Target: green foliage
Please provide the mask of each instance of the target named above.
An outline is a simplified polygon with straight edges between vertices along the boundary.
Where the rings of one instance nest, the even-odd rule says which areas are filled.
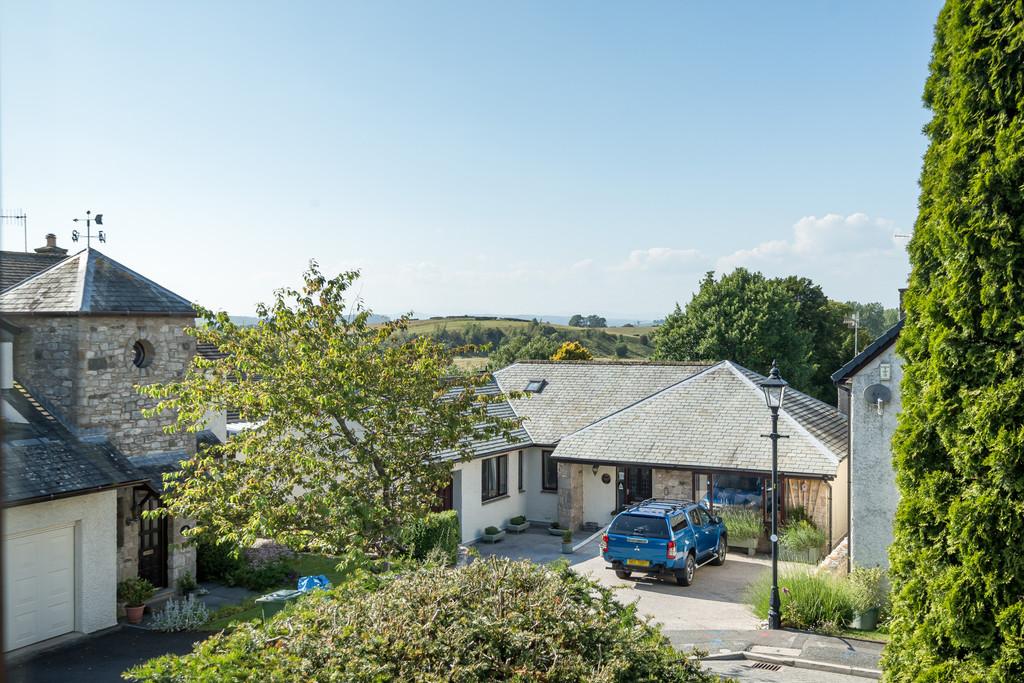
[[[752,510],[735,507],[716,507],[715,511],[725,524],[729,538],[734,542],[741,540],[760,538],[764,532],[764,526],[760,510]]]
[[[592,359],[592,353],[578,341],[566,341],[551,355],[551,360],[556,361],[582,360],[584,361]]]
[[[559,342],[555,339],[540,335],[532,336],[526,333],[516,333],[508,337],[490,356],[490,367],[495,368],[503,367],[521,360],[547,360],[559,349]]]
[[[785,627],[809,630],[832,634],[842,631],[855,615],[855,600],[851,585],[847,580],[824,573],[790,571],[781,573],[779,580],[782,623]],[[756,616],[767,620],[770,596],[771,577],[766,571],[748,589],[747,598]]]
[[[888,610],[889,593],[884,570],[879,567],[854,567],[848,578],[854,600],[855,612],[864,612],[871,609]]]
[[[193,576],[190,572],[186,572],[177,580],[176,585],[179,592],[184,595],[190,593],[198,588],[198,584]]]
[[[560,527],[558,521],[554,521],[549,525],[551,529],[559,529]]]
[[[136,577],[132,577],[123,581],[118,584],[117,593],[118,600],[124,602],[127,606],[134,607],[142,605],[156,593],[155,588],[149,581],[143,578]]]
[[[286,583],[291,583],[298,578],[289,561],[285,560],[279,560],[256,566],[244,562],[240,567],[231,572],[224,580],[229,586],[241,586],[253,591],[262,592]]]
[[[403,540],[406,547],[410,549],[411,556],[418,560],[425,560],[430,553],[435,550],[441,550],[448,564],[454,564],[457,559],[460,536],[460,527],[457,513],[453,510],[438,512],[432,512],[408,524],[403,531]]]
[[[629,351],[628,346],[624,343],[620,343],[615,346],[614,350],[616,357],[620,358],[624,358],[628,355]]]
[[[199,581],[215,581],[226,582],[228,576],[243,566],[244,562],[237,547],[231,543],[225,542],[217,542],[206,535],[196,540],[196,555],[197,573]]]
[[[701,671],[700,663],[674,648],[656,627],[637,615],[635,607],[616,603],[611,591],[569,570],[566,564],[544,567],[529,563],[490,558],[460,569],[430,568],[380,580],[372,589],[362,582],[352,582],[331,591],[315,591],[265,625],[246,622],[231,633],[219,633],[196,645],[191,654],[163,656],[126,673],[131,680],[166,683],[185,680],[258,680],[271,682],[303,680],[443,682],[524,681],[598,682],[664,681],[668,683],[710,683],[717,678]]]
[[[522,515],[518,515],[510,519],[510,523],[513,525],[520,525],[526,522],[526,517]]]
[[[807,521],[813,525],[813,521],[807,512],[805,506],[801,505],[797,505],[786,508],[786,519],[789,524],[794,524],[801,521]]]
[[[823,547],[826,541],[826,535],[824,531],[818,529],[809,520],[800,520],[789,524],[779,533],[781,548],[798,553],[804,553],[812,549],[819,550]]]
[[[572,542],[573,538],[573,534],[571,530],[565,530],[562,536],[562,542],[567,544]]]
[[[579,314],[572,315],[568,322],[568,326],[575,327],[598,328],[603,328],[607,327],[607,322],[605,318],[600,316],[594,315],[583,316]]]
[[[406,317],[370,327],[367,309],[345,302],[358,274],[350,271],[328,280],[312,262],[300,290],[278,289],[273,304],[258,306],[259,324],[240,328],[226,315],[199,309],[205,324],[186,330],[202,342],[214,343],[226,356],[215,361],[196,356],[182,381],[140,387],[141,393],[161,401],[148,415],[167,410],[176,413],[174,428],[193,431],[204,427],[207,410],[234,407],[252,427],[184,462],[181,471],[165,475],[165,513],[197,520],[192,535],[205,533],[247,548],[262,537],[299,549],[335,554],[355,548],[384,555],[405,553],[398,538],[403,525],[426,514],[436,501],[436,491],[448,483],[452,463],[427,456],[449,449],[469,459],[472,438],[510,437],[521,420],[488,415],[487,406],[506,397],[478,395],[476,388],[489,380],[485,374],[467,374],[452,380],[446,376],[456,351],[428,338],[397,339],[408,323]]]
[[[487,526],[484,531],[485,535],[492,536],[497,535],[501,530],[494,526]]]
[[[901,412],[893,446],[900,498],[890,556],[890,577],[894,588],[890,646],[884,659],[888,681],[1024,681],[1024,559],[1019,546],[1024,534],[1024,278],[1024,116],[1024,81],[1020,55],[1024,37],[1024,6],[995,0],[949,0],[939,15],[924,102],[933,115],[925,130],[931,142],[923,161],[918,219],[908,247],[912,269],[905,299],[907,318],[896,349],[905,360]]]
[[[170,599],[154,617],[151,625],[155,630],[167,632],[188,631],[196,630],[205,624],[210,619],[210,612],[203,601],[195,600],[191,595],[181,600]]]

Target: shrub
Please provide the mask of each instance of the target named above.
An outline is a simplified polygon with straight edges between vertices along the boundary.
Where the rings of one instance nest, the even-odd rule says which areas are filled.
[[[498,534],[501,530],[493,526],[489,526],[484,529],[486,535],[492,536]]]
[[[845,628],[855,614],[855,601],[851,584],[846,580],[828,574],[796,571],[783,573],[779,579],[782,622],[784,626],[827,633],[835,633]],[[765,572],[748,590],[747,598],[756,616],[767,620],[770,596],[771,576]]]
[[[522,515],[517,516],[510,519],[510,523],[514,525],[520,525],[526,523],[526,517]]]
[[[626,357],[629,351],[628,346],[624,343],[618,343],[614,348],[614,352],[617,357],[622,358]]]
[[[825,533],[817,529],[813,524],[806,520],[802,520],[795,523],[788,524],[782,531],[780,535],[780,542],[785,555],[792,557],[798,557],[813,549],[820,549],[826,541]]]
[[[879,567],[868,568],[864,567],[855,567],[848,578],[854,601],[855,610],[860,613],[873,609],[886,610],[888,606],[888,590],[884,570]]]
[[[155,588],[148,580],[136,577],[132,577],[123,581],[118,584],[117,595],[119,600],[131,607],[141,606],[155,594]]]
[[[722,519],[725,524],[729,538],[733,541],[760,538],[764,531],[764,527],[762,517],[759,511],[733,507],[716,508],[716,512]]]
[[[440,549],[448,559],[448,564],[454,564],[457,560],[459,544],[461,540],[461,533],[457,513],[453,510],[429,513],[424,517],[406,526],[402,535],[402,543],[409,548],[410,555],[417,560],[425,560],[433,549]]]
[[[180,593],[184,595],[190,593],[198,588],[198,584],[195,580],[190,572],[185,572],[177,581],[177,587]]]
[[[551,361],[586,360],[592,360],[592,355],[589,350],[577,341],[566,341],[551,355]]]
[[[573,539],[573,535],[571,530],[566,530],[562,535],[562,543],[571,543]]]
[[[182,600],[169,600],[160,612],[155,615],[152,622],[152,628],[161,631],[170,632],[196,630],[208,621],[210,617],[210,612],[204,603],[189,596]]]
[[[289,562],[284,560],[278,560],[257,567],[244,563],[238,568],[233,571],[224,579],[229,586],[241,586],[251,590],[259,592],[278,587],[295,580],[297,576]]]
[[[191,654],[161,656],[129,671],[125,677],[139,681],[219,680],[460,681],[546,680],[563,682],[662,681],[670,683],[711,683],[717,679],[701,670],[700,663],[674,648],[658,628],[639,616],[634,607],[615,602],[611,591],[568,569],[567,565],[545,566],[490,557],[459,569],[443,568],[423,569],[380,581],[376,590],[355,583],[308,595],[268,623],[244,623],[231,633],[221,632],[196,645]]]
[[[786,516],[787,524],[795,524],[801,521],[807,521],[813,525],[813,521],[807,512],[805,506],[801,505],[797,505],[786,509]]]
[[[196,545],[197,551],[196,560],[198,581],[227,581],[230,575],[243,567],[244,563],[234,544],[219,542],[211,538],[201,538]]]

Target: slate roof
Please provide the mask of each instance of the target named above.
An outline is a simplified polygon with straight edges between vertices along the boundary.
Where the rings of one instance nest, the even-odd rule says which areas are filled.
[[[17,389],[4,389],[0,394],[4,420],[3,455],[0,465],[4,506],[19,505],[41,500],[85,494],[101,490],[146,482],[147,476],[136,468],[107,441],[86,441],[78,439]]]
[[[146,477],[151,488],[158,493],[164,492],[163,474],[179,469],[181,462],[188,457],[183,451],[172,452],[158,453],[135,456],[131,459],[131,464]]]
[[[830,376],[834,383],[839,383],[852,376],[896,341],[903,326],[905,318],[901,318],[898,322],[887,330],[857,355],[838,370]]]
[[[151,314],[194,316],[194,308],[189,301],[139,274],[96,250],[89,248],[60,261],[17,285],[0,293],[0,313],[15,314]]]
[[[738,471],[771,471],[771,445],[761,435],[768,431],[770,423],[762,392],[755,382],[758,375],[729,361],[723,361],[616,412],[562,439],[554,452],[555,459]],[[845,430],[846,418],[833,409],[826,419],[825,411],[808,405],[812,398],[787,393],[787,400],[780,412],[780,431],[791,438],[780,441],[779,456],[780,470],[787,473],[829,477],[835,476],[838,464],[846,452],[844,443],[834,443],[831,447],[811,434],[806,425],[830,434],[838,434],[840,426]],[[792,413],[789,407],[789,398],[794,398]]]
[[[487,439],[480,439],[472,442],[473,455],[477,457],[505,452],[530,445],[531,441],[530,436],[524,428],[520,427],[510,433],[514,441],[510,442],[500,435]],[[515,418],[516,415],[508,401],[501,401],[487,405],[487,415],[502,418]],[[476,393],[480,395],[495,396],[502,393],[497,383],[493,379],[482,386],[477,388]],[[457,451],[449,450],[438,454],[439,459],[454,459],[458,457]],[[450,393],[461,391],[461,389],[453,389]]]
[[[0,292],[4,291],[65,259],[67,255],[54,253],[33,253],[6,251],[0,251]]]
[[[534,443],[540,445],[556,444],[562,438],[608,415],[707,368],[708,364],[688,363],[649,363],[602,361],[570,362],[522,361],[493,373],[503,392],[523,391],[530,380],[547,380],[542,392],[509,402],[512,409],[525,420],[523,425]]]
[[[222,351],[213,344],[209,342],[197,342],[196,347],[196,354],[207,360],[217,360],[226,358],[228,354]]]

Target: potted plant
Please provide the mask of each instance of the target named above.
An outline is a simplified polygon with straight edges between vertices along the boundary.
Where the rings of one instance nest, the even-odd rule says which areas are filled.
[[[520,515],[510,519],[507,529],[509,531],[513,531],[517,533],[521,533],[529,529],[530,525],[525,516]]]
[[[128,621],[133,624],[141,623],[145,607],[145,602],[155,594],[155,587],[147,580],[136,576],[122,581],[118,586],[118,598],[125,603],[125,608]]]
[[[561,528],[556,520],[555,522],[552,522],[548,529],[550,535],[560,536],[564,533],[565,529]]]
[[[488,526],[484,531],[482,540],[489,543],[495,543],[503,539],[505,535],[504,531],[493,526]]]
[[[198,584],[190,572],[185,572],[177,581],[177,587],[181,595],[186,598],[196,591],[199,587]]]
[[[573,553],[573,542],[572,544],[573,536],[571,530],[565,530],[562,536],[562,545],[561,552],[567,554]]]
[[[730,507],[716,508],[717,513],[725,523],[729,546],[746,548],[748,556],[754,556],[758,541],[763,533],[763,522],[759,511]]]
[[[804,518],[796,522],[788,524],[782,531],[780,535],[780,541],[783,551],[783,558],[787,560],[802,562],[813,564],[818,561],[821,548],[825,542],[825,534],[811,522]]]
[[[888,593],[886,585],[884,570],[879,567],[868,568],[864,567],[855,567],[849,576],[854,603],[855,615],[850,624],[851,628],[861,630],[873,630],[877,627],[879,613],[888,601]]]

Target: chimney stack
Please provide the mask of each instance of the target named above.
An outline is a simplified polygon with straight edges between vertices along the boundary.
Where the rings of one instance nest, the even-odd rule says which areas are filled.
[[[42,247],[35,248],[35,253],[48,254],[56,254],[63,255],[67,253],[67,249],[58,247],[56,241],[57,239],[55,233],[49,233],[45,235],[46,245]]]

